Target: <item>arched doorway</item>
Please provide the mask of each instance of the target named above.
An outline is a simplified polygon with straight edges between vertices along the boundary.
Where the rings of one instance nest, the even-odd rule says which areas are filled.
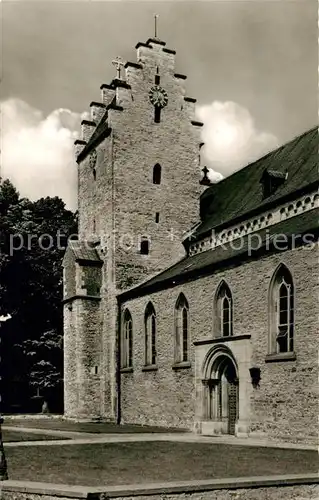
[[[221,349],[216,349],[207,357],[204,371],[205,377],[203,380],[204,387],[203,398],[203,420],[211,422],[216,433],[234,434],[239,412],[239,387],[237,366],[230,352],[226,347]]]

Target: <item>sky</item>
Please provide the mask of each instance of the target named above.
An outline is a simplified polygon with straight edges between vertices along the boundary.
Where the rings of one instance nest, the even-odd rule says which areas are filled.
[[[176,50],[176,72],[186,74],[187,95],[197,98],[197,117],[204,122],[202,138],[205,143],[203,154],[212,181],[217,181],[317,124],[317,2],[313,0],[259,0],[181,1],[132,1],[45,0],[27,1],[1,0],[1,35],[1,176],[12,180],[22,195],[35,199],[45,196],[61,196],[69,208],[76,209],[76,166],[73,153],[73,142],[79,130],[79,124],[91,101],[99,100],[101,84],[110,82],[115,75],[111,62],[116,55],[125,60],[136,61],[135,45],[139,41],[145,41],[154,34],[154,13],[159,14],[159,37],[167,42],[167,47]]]

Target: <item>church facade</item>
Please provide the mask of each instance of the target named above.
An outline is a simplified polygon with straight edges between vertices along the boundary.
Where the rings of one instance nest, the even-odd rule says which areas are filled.
[[[102,419],[119,422],[182,428],[209,435],[227,434],[311,442],[316,441],[318,370],[317,366],[318,286],[317,274],[318,256],[318,211],[317,130],[313,129],[220,182],[210,186],[206,168],[202,169],[200,132],[202,125],[195,118],[195,99],[186,95],[184,75],[175,72],[175,51],[167,48],[165,43],[156,38],[137,44],[137,62],[118,63],[117,79],[101,86],[101,102],[91,102],[91,119],[82,121],[82,138],[76,142],[79,197],[79,240],[70,242],[64,258],[64,321],[65,417],[79,419]]]

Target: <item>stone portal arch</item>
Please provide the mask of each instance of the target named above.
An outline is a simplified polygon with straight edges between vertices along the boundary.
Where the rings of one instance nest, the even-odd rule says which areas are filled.
[[[207,354],[204,360],[202,374],[202,382],[204,386],[203,395],[203,420],[210,422],[215,433],[235,434],[235,427],[238,420],[239,410],[239,383],[237,363],[228,347],[223,345],[212,348]]]

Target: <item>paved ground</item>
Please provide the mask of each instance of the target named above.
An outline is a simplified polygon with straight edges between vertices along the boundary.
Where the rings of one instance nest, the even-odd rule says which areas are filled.
[[[196,443],[225,444],[232,445],[289,449],[310,450],[318,450],[315,445],[296,444],[271,442],[268,440],[264,440],[249,438],[237,438],[233,436],[205,436],[193,434],[189,432],[170,432],[162,430],[160,433],[148,430],[150,428],[139,428],[137,433],[126,432],[126,426],[116,426],[121,429],[119,433],[114,433],[114,426],[110,423],[113,433],[71,431],[46,428],[45,432],[49,437],[50,441],[46,441],[41,437],[38,442],[32,438],[29,442],[22,438],[20,442],[7,443],[6,446],[32,446],[36,445],[43,446],[48,445],[53,446],[98,443],[134,442],[167,441],[175,442]],[[21,425],[3,425],[3,431],[9,431],[20,432],[22,437],[24,433],[38,435],[43,435],[44,431],[43,427],[39,428],[25,427],[21,420]],[[37,421],[32,423],[37,426]],[[92,426],[101,424],[90,424]]]
[[[123,425],[118,425],[108,422],[78,422],[65,420],[60,416],[43,416],[39,415],[37,418],[34,416],[8,416],[4,416],[4,422],[6,426],[10,425],[10,426],[41,429],[47,433],[48,430],[54,430],[72,432],[77,432],[93,434],[115,434],[128,433],[133,434],[144,433],[175,433],[189,432],[188,430],[167,428],[150,426],[134,425],[129,424]]]

